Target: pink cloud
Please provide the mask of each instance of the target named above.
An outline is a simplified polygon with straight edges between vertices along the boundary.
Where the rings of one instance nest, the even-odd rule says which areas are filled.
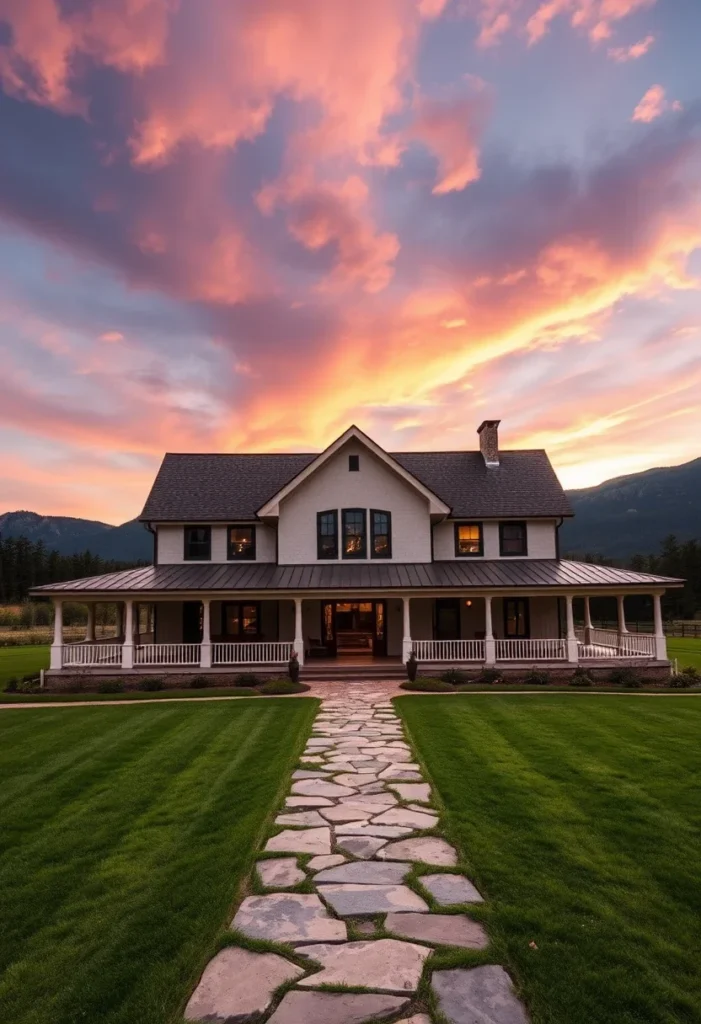
[[[680,111],[683,105],[677,100],[671,101],[667,99],[665,90],[661,85],[657,84],[650,87],[644,95],[634,110],[631,120],[635,122],[650,123],[658,118],[668,111]]]
[[[551,24],[559,15],[568,15],[573,27],[585,30],[593,44],[601,42],[611,36],[614,24],[643,8],[653,6],[657,0],[543,0],[528,19],[526,25],[526,33],[529,45],[536,43],[544,37],[549,30]]]
[[[609,48],[608,52],[608,56],[615,61],[620,63],[624,63],[632,60],[636,60],[647,54],[655,42],[655,35],[649,34],[643,39],[629,46],[615,47]]]
[[[438,180],[433,189],[434,194],[443,194],[453,191],[459,191],[480,178],[479,153],[479,144],[487,117],[492,107],[492,96],[485,82],[475,76],[469,76],[468,83],[472,94],[465,96],[456,96],[445,100],[424,98],[418,102],[416,117],[410,131],[411,136],[425,144],[438,158],[439,167]]]

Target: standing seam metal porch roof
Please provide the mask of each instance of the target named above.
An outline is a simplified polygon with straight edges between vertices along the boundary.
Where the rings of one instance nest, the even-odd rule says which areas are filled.
[[[412,563],[356,564],[344,562],[285,565],[257,562],[230,564],[180,564],[151,566],[33,588],[31,595],[102,592],[205,592],[310,590],[319,591],[469,588],[517,589],[522,588],[577,587],[680,586],[683,580],[588,563],[551,559],[501,559],[466,562],[460,561],[439,561],[428,563]]]

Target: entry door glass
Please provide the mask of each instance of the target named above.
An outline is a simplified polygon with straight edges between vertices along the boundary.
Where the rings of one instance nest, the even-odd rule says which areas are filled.
[[[515,639],[529,638],[529,625],[528,602],[526,598],[509,598],[504,600],[504,630],[506,638]]]
[[[437,640],[455,640],[460,639],[460,607],[458,599],[436,599],[436,616],[435,631]]]

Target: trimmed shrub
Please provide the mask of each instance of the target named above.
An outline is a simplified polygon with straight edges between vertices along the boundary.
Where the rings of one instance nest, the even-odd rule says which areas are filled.
[[[295,684],[299,682],[300,668],[297,652],[293,651],[288,662],[288,675],[290,680]]]
[[[267,695],[281,695],[305,692],[309,690],[308,686],[288,678],[282,678],[278,679],[270,679],[258,687],[260,693]]]
[[[500,671],[494,668],[484,668],[475,681],[481,685],[494,685],[502,682],[502,676]]]
[[[16,677],[12,677],[7,680],[5,688],[5,692],[13,693],[17,692],[19,683],[18,679]]]
[[[527,685],[535,685],[542,686],[547,685],[551,682],[551,677],[548,671],[533,666],[533,667],[523,678],[522,682]]]
[[[194,689],[202,689],[210,687],[212,685],[211,681],[207,677],[202,675],[194,676],[190,681],[189,686]]]
[[[416,681],[418,669],[418,664],[415,653],[412,650],[405,664],[408,680],[411,682]]]
[[[137,682],[136,688],[141,691],[152,692],[163,690],[165,688],[163,679],[156,677],[145,677]]]
[[[575,687],[589,687],[593,685],[593,681],[588,671],[582,667],[578,667],[573,673],[569,680],[569,685]]]
[[[684,689],[692,687],[697,687],[701,685],[701,675],[695,667],[690,666],[670,678],[668,685],[672,688],[680,688]]]
[[[447,670],[440,675],[440,679],[444,682],[451,684],[452,686],[456,686],[468,683],[470,681],[468,674],[464,671],[456,668],[452,668]]]
[[[444,692],[453,691],[454,687],[442,679],[427,677],[419,677],[413,680],[409,679],[399,685],[401,688],[409,691],[430,692]]]
[[[253,687],[258,687],[263,681],[259,676],[252,672],[243,672],[234,677],[234,686]]]
[[[611,685],[620,686],[627,688],[640,688],[642,684],[640,679],[635,670],[629,667],[616,668],[610,673],[608,681]]]
[[[100,682],[98,686],[98,692],[104,694],[109,694],[120,693],[124,691],[124,685],[120,680],[116,679],[112,680],[108,679]]]

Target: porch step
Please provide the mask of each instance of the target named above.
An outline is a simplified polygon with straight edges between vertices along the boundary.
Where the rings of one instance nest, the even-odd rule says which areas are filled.
[[[319,663],[305,663],[301,670],[300,677],[302,681],[317,681],[326,680],[335,681],[402,679],[406,677],[405,667],[400,663],[380,664],[360,661],[356,664],[338,664],[330,659]]]

